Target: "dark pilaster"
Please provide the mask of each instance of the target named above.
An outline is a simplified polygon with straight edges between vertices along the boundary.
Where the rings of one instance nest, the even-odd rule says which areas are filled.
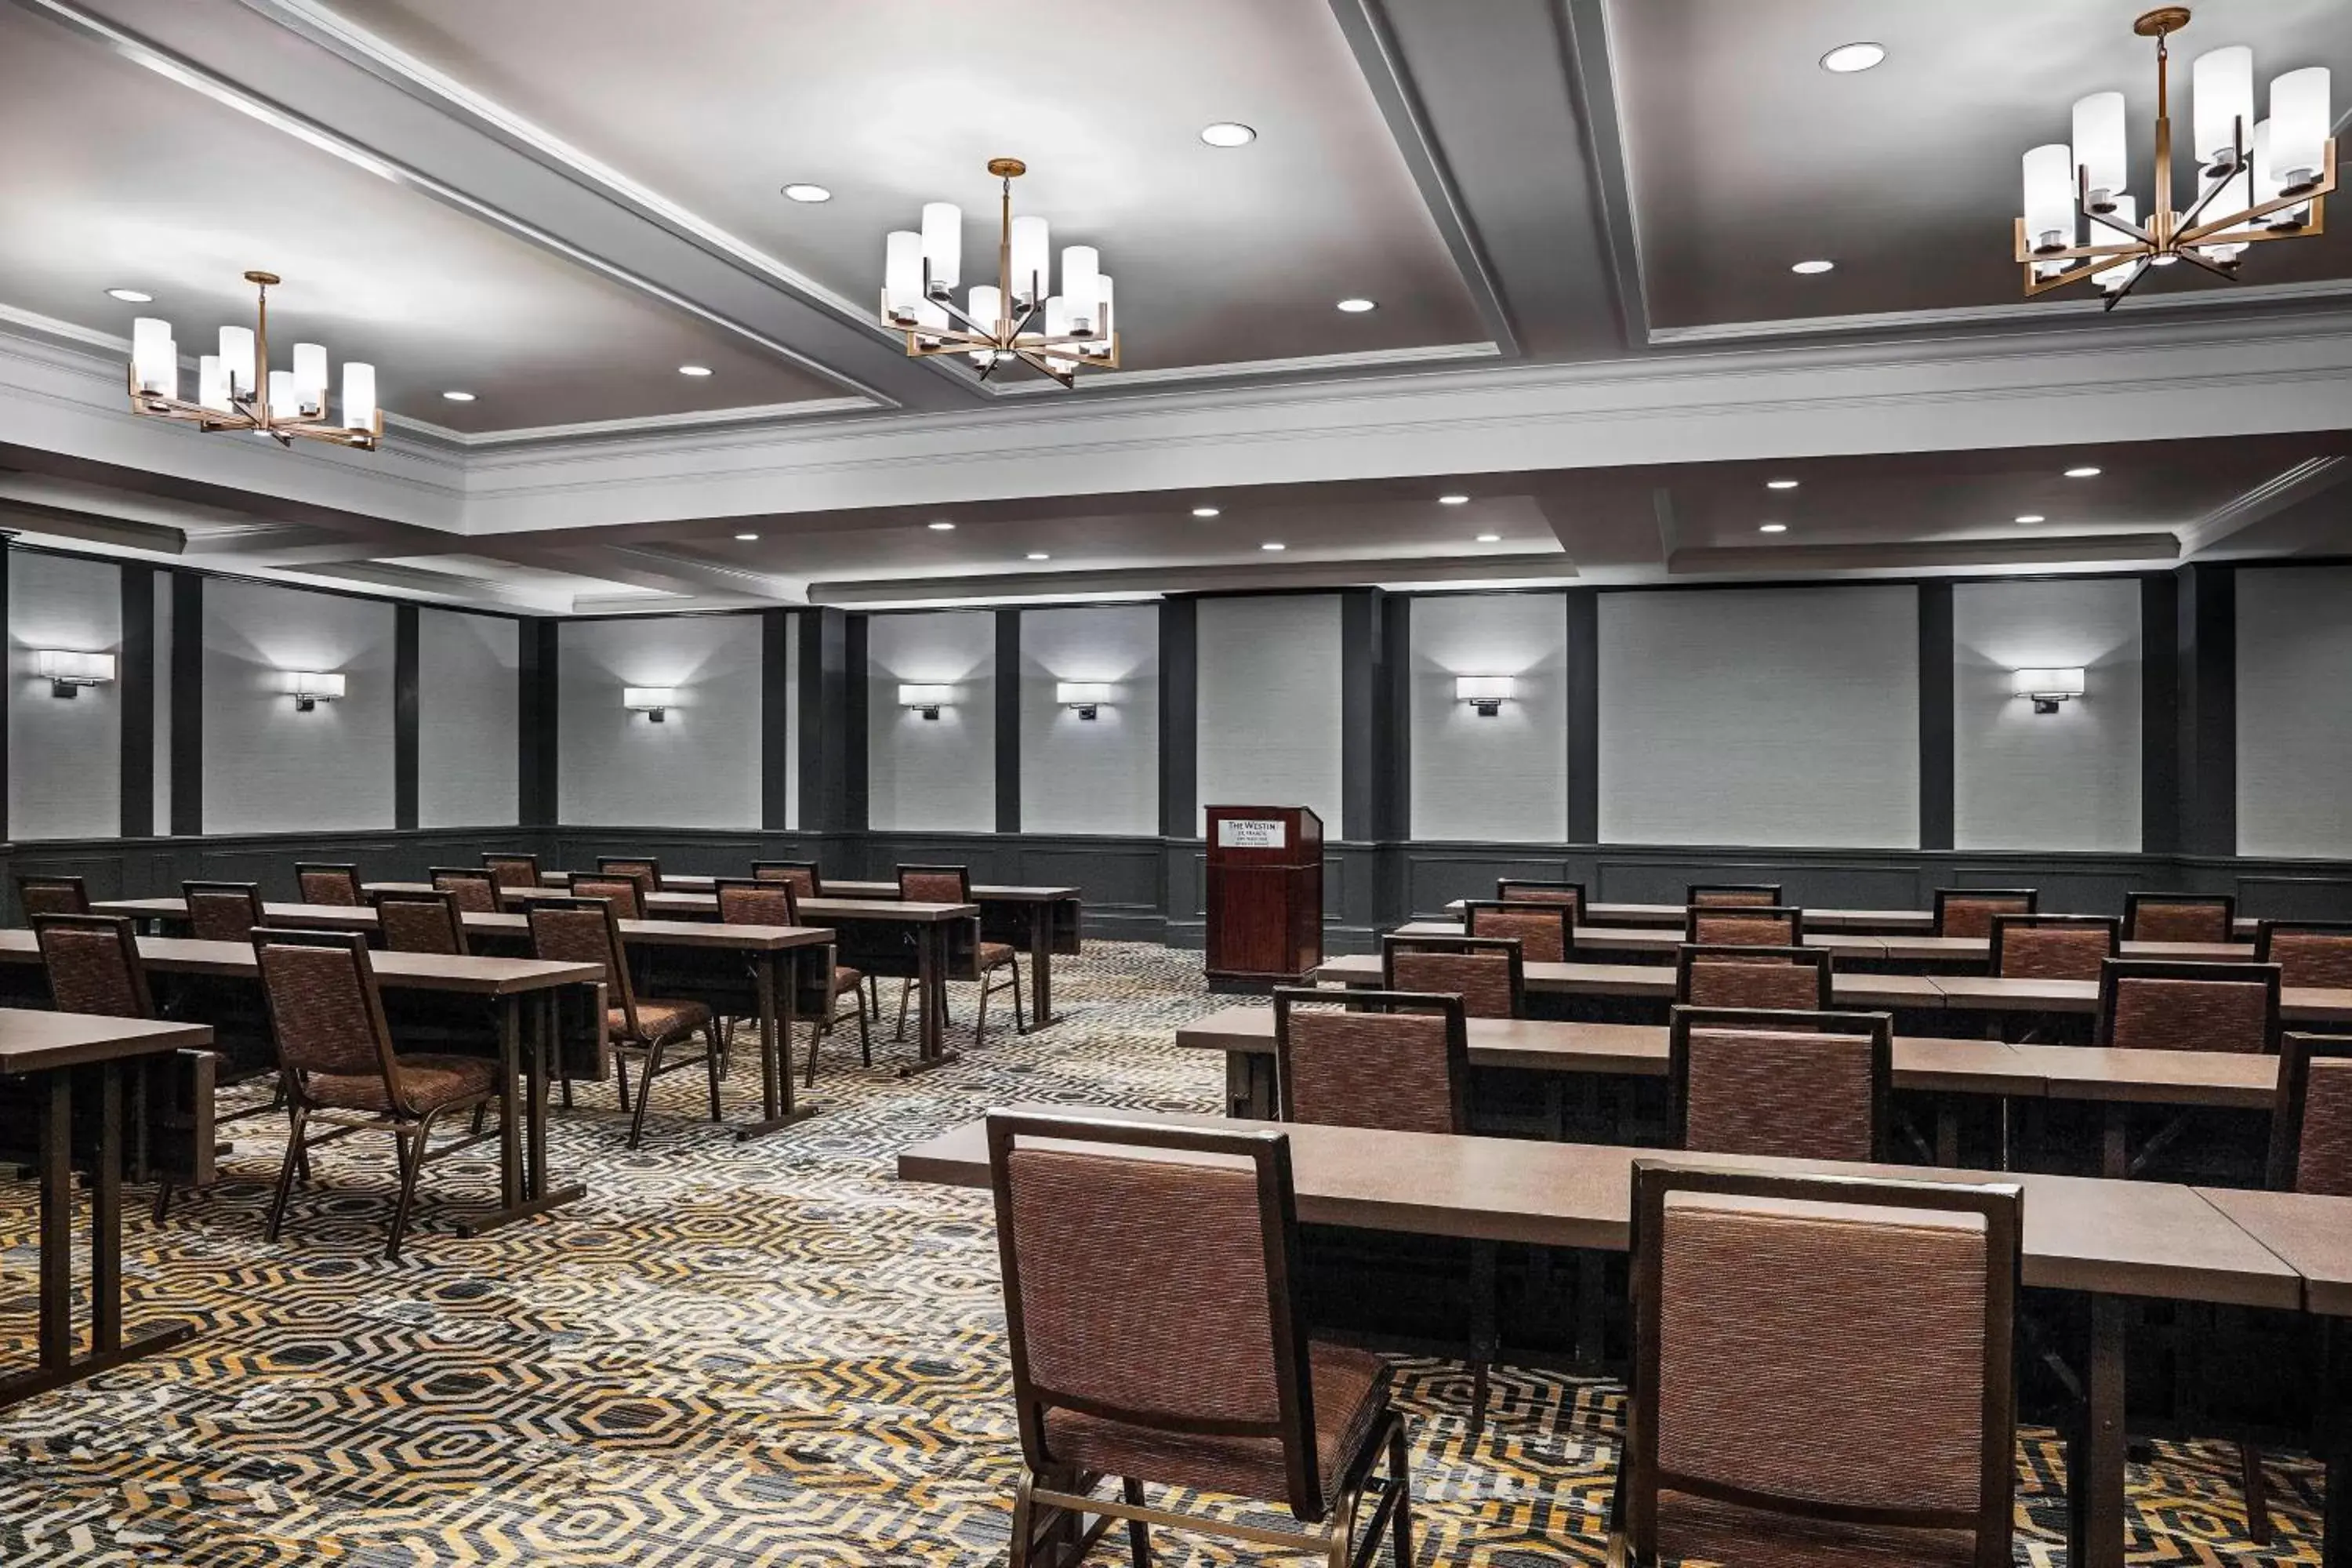
[[[1173,597],[1162,600],[1160,606],[1159,670],[1160,690],[1160,831],[1165,837],[1190,839],[1197,835],[1197,600]]]
[[[396,828],[410,829],[418,826],[420,775],[420,678],[421,626],[419,607],[412,603],[395,605],[394,714],[394,806]]]
[[[121,780],[120,834],[126,838],[147,837],[154,832],[155,724],[155,601],[157,569],[127,561],[121,567],[121,653],[117,687],[121,728]]]
[[[1574,844],[1598,843],[1598,590],[1577,587],[1565,592],[1566,641],[1564,678],[1567,690],[1567,749],[1568,842]]]
[[[779,607],[761,611],[761,824],[766,832],[780,832],[790,826],[791,781],[788,774],[792,736],[791,668],[792,613]]]
[[[1918,589],[1918,744],[1920,847],[1930,850],[1948,850],[1954,847],[1955,819],[1955,652],[1953,586],[1948,581],[1922,584]]]
[[[1023,677],[1020,609],[1005,608],[995,611],[994,691],[995,826],[999,833],[1019,833],[1022,827],[1022,747],[1021,721]]]
[[[175,836],[199,836],[204,830],[204,687],[205,577],[194,572],[175,570],[171,573],[173,598],[171,669],[171,833]]]

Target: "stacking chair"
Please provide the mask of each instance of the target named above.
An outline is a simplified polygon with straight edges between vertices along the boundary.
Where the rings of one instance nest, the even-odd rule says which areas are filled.
[[[699,1031],[704,1037],[711,1121],[720,1121],[720,1044],[710,1009],[701,1002],[656,1000],[636,996],[614,901],[605,897],[572,897],[533,900],[527,913],[534,956],[539,959],[596,965],[602,969],[606,1000],[605,1030],[614,1048],[620,1109],[631,1112],[626,1058],[634,1053],[644,1059],[628,1138],[629,1148],[639,1147],[654,1080],[663,1071],[695,1065],[696,1058],[663,1063],[667,1048]],[[619,884],[634,890],[633,881]]]
[[[469,947],[462,919],[462,907],[456,893],[443,889],[402,891],[378,889],[372,896],[383,947],[388,951],[451,955],[467,955]]]
[[[1561,963],[1573,961],[1575,950],[1574,923],[1578,907],[1570,903],[1517,904],[1507,901],[1465,900],[1465,935],[1517,939],[1521,945],[1524,963]]]
[[[250,942],[252,931],[265,924],[264,908],[258,886],[253,882],[191,881],[183,882],[183,891],[187,908],[191,936],[196,940],[243,942]]]
[[[618,918],[635,920],[644,919],[644,883],[633,874],[600,873],[571,873],[568,881],[568,890],[572,897],[600,899],[611,903]]]
[[[2106,1047],[2275,1054],[2280,1039],[2280,972],[2276,964],[2109,959],[2103,967],[2093,1043]],[[2172,1116],[2125,1162],[2127,1148],[2115,1133],[2105,1157],[2110,1175],[2138,1176],[2192,1124],[2192,1113],[2184,1111]]]
[[[2120,953],[2121,923],[2112,916],[2036,914],[2025,915],[1995,914],[1990,918],[1989,973],[1999,978],[2097,980],[2105,962]]]
[[[1564,904],[1571,910],[1571,923],[1582,921],[1588,902],[1585,885],[1581,882],[1509,879],[1498,879],[1496,888],[1495,901],[1514,904]]]
[[[1517,939],[1484,937],[1411,937],[1390,934],[1381,938],[1382,988],[1391,992],[1454,994],[1462,998],[1466,1016],[1513,1019],[1526,1016],[1524,966],[1521,948]]]
[[[2126,896],[2123,938],[2126,942],[2227,942],[2234,941],[2236,900],[2232,896],[2142,892],[2128,892]]]
[[[399,1188],[385,1252],[387,1259],[398,1259],[422,1164],[476,1144],[480,1132],[428,1153],[431,1134],[443,1115],[485,1107],[502,1094],[499,1063],[485,1057],[399,1053],[386,1023],[365,937],[356,932],[263,930],[254,935],[290,1121],[289,1141],[267,1224],[266,1239],[278,1240],[297,1171],[308,1149],[362,1129],[391,1132],[398,1148]],[[315,1139],[305,1135],[311,1120],[330,1123],[335,1130]]]
[[[1633,1384],[1612,1513],[1611,1560],[1644,1567],[1689,1560],[1770,1568],[1833,1563],[2009,1568],[2016,1462],[2012,1321],[2019,1285],[2021,1191],[2013,1184],[1967,1185],[1679,1169],[1645,1158],[1633,1167]]]
[[[753,879],[766,882],[783,882],[793,885],[797,898],[821,897],[822,882],[818,862],[812,860],[755,860],[751,864]]]
[[[357,867],[350,864],[297,863],[295,867],[300,902],[347,907],[364,907],[365,900],[362,891]]]
[[[1011,1568],[1076,1558],[1096,1536],[1066,1557],[1037,1541],[1045,1509],[1127,1521],[1133,1562],[1148,1568],[1152,1524],[1179,1527],[1346,1566],[1368,1563],[1387,1530],[1399,1564],[1412,1561],[1405,1425],[1390,1402],[1387,1365],[1370,1352],[1312,1339],[1293,1292],[1301,1258],[1288,1135],[1281,1131],[1171,1127],[991,1112],[987,1126],[1016,1419],[1024,1460],[1012,1515]],[[1297,1528],[1243,1527],[1146,1502],[1146,1486],[1234,1494],[1286,1505]],[[1117,1499],[1074,1491],[1074,1478],[1118,1478]]]
[[[2284,987],[2352,988],[2352,921],[2265,921],[2258,925],[2254,961],[2279,964]]]
[[[966,968],[949,973],[949,979],[976,982],[982,986],[974,1037],[975,1047],[984,1043],[985,1020],[991,995],[1010,986],[1013,993],[1017,1034],[1028,1033],[1016,948],[1008,943],[988,942],[975,936]],[[903,901],[959,904],[973,902],[968,868],[959,866],[928,865],[900,865],[896,868],[899,897]],[[914,982],[906,978],[902,983],[895,1037],[903,1038],[908,999]],[[1009,978],[992,982],[990,977],[1003,970]]]
[[[1693,1006],[1826,1011],[1833,1005],[1832,953],[1827,949],[1684,944],[1677,951],[1675,1003]]]
[[[812,1026],[804,1079],[806,1084],[814,1086],[819,1042],[841,1022],[840,1001],[846,997],[859,1026],[862,1065],[871,1067],[871,1035],[862,997],[863,973],[836,962],[836,948],[828,943],[824,959],[827,979],[820,985],[799,984],[794,994],[795,1007],[811,1017]],[[720,878],[713,879],[719,917],[721,923],[781,926],[801,926],[797,891],[790,881]],[[787,1072],[791,1042],[784,1041]],[[802,967],[795,963],[790,972],[797,974]]]
[[[19,910],[27,921],[36,914],[89,914],[89,903],[83,878],[76,876],[20,874],[15,878]]]
[[[1685,941],[1696,944],[1797,947],[1803,942],[1802,910],[1793,907],[1769,905],[1693,905],[1686,908]]]
[[[1669,1120],[1676,1145],[1685,1151],[1856,1162],[1886,1161],[1892,1121],[1891,1017],[1890,1014],[1676,1007],[1673,1010],[1669,1039]]]
[[[1705,907],[1737,907],[1743,906],[1778,908],[1784,905],[1782,884],[1715,884],[1695,883],[1686,885],[1685,906]]]
[[[1937,936],[1951,938],[1990,938],[1993,917],[2000,915],[2031,915],[2038,912],[2038,889],[1939,889],[1935,891],[1935,929]]]
[[[537,855],[519,852],[484,852],[481,858],[483,866],[501,889],[536,890],[541,887],[542,879]]]
[[[599,877],[626,877],[637,880],[642,893],[651,893],[661,889],[661,877],[657,860],[652,858],[601,856],[596,861]]]
[[[490,871],[471,868],[432,868],[428,875],[434,889],[448,894],[462,913],[499,913],[501,908],[500,885]]]

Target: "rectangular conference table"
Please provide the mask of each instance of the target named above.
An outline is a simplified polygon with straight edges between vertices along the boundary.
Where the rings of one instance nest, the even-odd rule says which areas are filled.
[[[788,1057],[796,1018],[796,975],[784,972],[801,954],[830,946],[835,935],[829,928],[735,925],[709,921],[621,920],[624,946],[677,955],[739,954],[749,968],[751,982],[747,994],[759,1024],[762,1101],[761,1120],[733,1129],[740,1141],[792,1125],[814,1112],[814,1106],[797,1106]],[[295,902],[264,904],[264,920],[290,928],[334,930],[375,934],[379,922],[373,908]],[[530,943],[528,917],[524,914],[462,912],[459,918],[471,943],[488,942],[528,957]],[[661,994],[678,992],[711,1002],[717,1011],[746,988],[701,963],[677,976],[665,976]],[[181,924],[188,920],[184,899],[164,897],[92,901],[92,912],[128,917],[153,925]]]
[[[1934,934],[1936,921],[1933,910],[1863,910],[1803,907],[1804,923],[1809,930],[1828,932],[1915,936]],[[1599,926],[1685,928],[1685,904],[1595,902],[1585,905],[1581,914]],[[2242,916],[2235,921],[2233,935],[2250,943],[2257,934],[2258,919]],[[1444,906],[1449,913],[1459,916],[1466,900],[1456,898]]]
[[[1872,963],[1988,965],[1991,958],[1990,938],[1858,934],[1807,931],[1801,945],[1830,952],[1842,960]],[[1631,956],[1671,963],[1685,940],[1682,929],[1579,925],[1574,930],[1575,950],[1607,961]],[[2252,961],[2252,943],[2130,942],[2122,943],[2119,955],[2126,958],[2211,962]],[[1454,937],[1464,934],[1461,921],[1417,921],[1396,927],[1392,934],[1402,936]]]
[[[599,987],[604,977],[601,966],[513,958],[376,952],[370,955],[378,981],[384,990],[478,999],[493,1005],[500,1073],[500,1202],[495,1208],[468,1214],[457,1222],[460,1233],[471,1236],[568,1204],[585,1194],[583,1184],[550,1187],[547,1168],[546,1068],[558,1035],[557,998],[565,986]],[[222,980],[259,986],[258,960],[250,943],[143,936],[136,939],[142,963],[152,973]],[[0,930],[0,968],[20,975],[43,965],[35,933],[28,930]],[[602,997],[591,996],[596,1018],[602,1018]],[[22,989],[15,979],[1,983]]]
[[[16,1101],[31,1129],[29,1153],[40,1184],[37,1366],[0,1376],[0,1407],[80,1380],[184,1342],[194,1333],[194,1324],[182,1323],[125,1338],[122,1320],[121,1189],[124,1139],[124,1068],[131,1062],[211,1046],[213,1032],[202,1025],[0,1008],[0,1108]],[[89,1349],[77,1355],[72,1274],[74,1174],[78,1168],[89,1173],[91,1217]],[[98,1100],[94,1134],[77,1148],[75,1106],[76,1076],[96,1079]]]
[[[2023,1190],[2021,1275],[2027,1287],[2083,1293],[2093,1300],[2091,1340],[2083,1368],[2088,1418],[2079,1484],[2069,1488],[2071,1564],[2121,1568],[2126,1542],[2124,1405],[2126,1301],[2136,1297],[2298,1311],[2305,1303],[2305,1278],[2197,1189],[2171,1184],[1785,1160],[1478,1137],[1460,1137],[1050,1105],[1015,1105],[1022,1114],[1287,1131],[1300,1220],[1310,1224],[1623,1253],[1630,1245],[1631,1171],[1637,1158],[1713,1168],[1850,1174],[1908,1180],[2010,1183]],[[991,1183],[983,1120],[901,1151],[897,1166],[900,1180],[985,1189]],[[2317,1229],[2352,1223],[2352,1200],[2289,1196],[2299,1224]]]

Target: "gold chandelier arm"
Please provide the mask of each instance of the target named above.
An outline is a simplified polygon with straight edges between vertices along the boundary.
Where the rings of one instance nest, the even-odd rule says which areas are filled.
[[[2324,158],[2322,176],[2307,192],[2291,196],[2284,196],[2185,230],[2177,237],[2179,244],[2190,244],[2234,226],[2252,222],[2271,214],[2307,204],[2312,205],[2315,223],[2320,216],[2319,201],[2337,188],[2337,142],[2332,138],[2323,143]],[[2292,234],[2259,237],[2294,237],[2314,231],[2309,228]],[[2252,239],[2257,236],[2232,237],[2232,242],[2241,237]]]

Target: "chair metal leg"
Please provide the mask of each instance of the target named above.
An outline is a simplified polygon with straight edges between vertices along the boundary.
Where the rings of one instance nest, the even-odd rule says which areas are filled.
[[[1412,1531],[1411,1510],[1410,1447],[1403,1423],[1400,1420],[1391,1432],[1389,1442],[1389,1460],[1397,1499],[1391,1519],[1393,1562],[1397,1568],[1409,1568],[1413,1560]]]
[[[637,1097],[626,1146],[633,1151],[640,1147],[643,1123],[649,1106],[655,1079],[659,1070],[665,1042],[657,1038],[649,1047],[645,1066],[640,1074]]]
[[[901,992],[898,1005],[897,1023],[892,1038],[894,1042],[903,1041],[908,1000],[913,984],[912,979],[902,979]]]
[[[866,1016],[861,1009],[858,1016],[862,1065],[868,1068],[872,1066],[871,1045],[871,1035]]]
[[[265,1240],[274,1243],[278,1237],[302,1146],[306,1111],[298,1104],[289,1110],[289,1138],[265,1228]]]
[[[1471,1346],[1474,1385],[1470,1426],[1470,1439],[1475,1444],[1483,1436],[1489,1395],[1490,1366],[1498,1338],[1496,1323],[1497,1313],[1496,1243],[1478,1239],[1471,1243],[1471,1268],[1472,1314]]]
[[[1030,1026],[1024,1014],[1020,966],[1017,958],[1010,964],[1015,1013],[1016,1034],[1024,1035],[1029,1032]]]
[[[627,1057],[625,1049],[615,1045],[614,1051],[619,1109],[625,1115],[631,1110],[631,1101],[626,1064]]]
[[[974,1042],[975,1049],[984,1046],[986,1019],[992,993],[986,971],[980,974],[980,995],[977,1008]]]
[[[814,1083],[819,1045],[831,1027],[829,1020],[823,1018],[812,1019],[809,1042],[803,1078],[803,1088],[813,1088]],[[861,1029],[864,1024],[862,996],[859,1003]]]
[[[709,1119],[714,1124],[722,1121],[721,1100],[721,1063],[720,1029],[716,1020],[704,1026],[706,1052],[705,1060],[709,1099]]]
[[[167,1217],[174,1193],[174,1184],[170,1178],[159,1179],[152,1210],[152,1223],[162,1225]]]
[[[1012,1517],[1009,1568],[1028,1568],[1031,1553],[1031,1537],[1034,1528],[1034,1479],[1024,1464],[1017,1484]]]
[[[2247,1517],[2249,1540],[2255,1545],[2266,1547],[2272,1543],[2273,1531],[2267,1498],[2267,1485],[2262,1451],[2254,1443],[2242,1441],[2239,1444],[2242,1489]]]
[[[1129,1519],[1128,1525],[1132,1568],[1151,1568],[1152,1559],[1149,1522],[1140,1519]],[[1122,1478],[1123,1497],[1131,1505],[1141,1508],[1145,1501],[1142,1484],[1139,1479]]]
[[[400,1177],[400,1184],[385,1253],[387,1261],[397,1261],[413,1207],[415,1190],[431,1129],[438,1112],[428,1113],[414,1130],[395,1131]]]

